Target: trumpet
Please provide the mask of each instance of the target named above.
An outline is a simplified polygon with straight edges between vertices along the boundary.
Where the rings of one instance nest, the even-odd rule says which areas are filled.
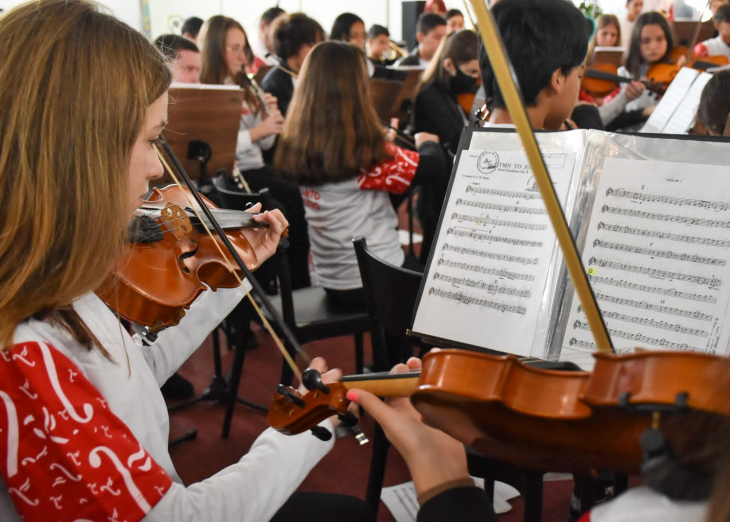
[[[389,51],[388,51],[382,55],[381,61],[385,61],[394,62],[398,59],[409,55],[409,52],[403,48],[399,46],[390,39],[388,43],[389,47]]]

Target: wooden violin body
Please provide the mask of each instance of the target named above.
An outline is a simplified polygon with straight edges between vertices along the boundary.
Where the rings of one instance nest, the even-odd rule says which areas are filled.
[[[717,388],[717,383],[730,369],[730,359],[690,352],[642,352],[625,355],[596,354],[596,364],[593,372],[572,372],[537,369],[519,361],[514,356],[498,357],[470,352],[445,350],[425,356],[419,385],[410,397],[414,405],[428,422],[485,454],[529,468],[580,473],[601,469],[635,474],[643,461],[640,443],[641,434],[652,425],[652,412],[668,410],[661,420],[661,427],[679,454],[688,442],[687,426],[709,417],[728,414],[730,410],[730,390]],[[679,415],[670,415],[683,405],[687,409]]]
[[[116,273],[99,294],[104,301],[124,319],[148,327],[154,332],[178,323],[194,300],[206,289],[233,288],[239,283],[229,268],[234,263],[232,256],[223,248],[230,266],[221,255],[215,243],[223,244],[218,237],[214,240],[199,226],[192,223],[188,206],[189,189],[173,185],[156,190],[137,212],[130,240],[118,265]],[[257,268],[256,254],[238,227],[226,234],[250,270]],[[243,226],[253,226],[250,213],[246,215]],[[205,201],[214,209],[213,203]]]

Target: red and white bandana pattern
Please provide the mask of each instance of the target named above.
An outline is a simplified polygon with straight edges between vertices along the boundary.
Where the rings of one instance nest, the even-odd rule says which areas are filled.
[[[357,181],[359,188],[363,190],[376,190],[389,192],[397,194],[402,194],[408,189],[415,175],[418,166],[419,158],[418,152],[405,150],[388,142],[386,145],[386,152],[391,155],[394,159],[379,164],[369,172],[363,171],[358,178]]]
[[[69,358],[51,346],[40,341],[15,345],[12,349],[0,352],[0,467],[6,486],[18,511],[25,520],[65,520],[81,522],[89,520],[122,521],[132,522],[142,519],[162,497],[172,484],[171,478],[141,446],[127,426],[109,409],[106,401]]]

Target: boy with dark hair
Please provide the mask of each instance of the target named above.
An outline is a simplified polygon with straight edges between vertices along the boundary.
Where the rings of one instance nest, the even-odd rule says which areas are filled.
[[[192,41],[197,43],[197,37],[200,30],[204,22],[203,20],[197,17],[190,17],[184,21],[181,30],[182,35]]]
[[[522,94],[533,128],[558,130],[570,115],[577,101],[583,64],[586,55],[591,28],[588,19],[568,0],[510,0],[497,3],[492,11],[519,83]],[[489,124],[511,124],[512,120],[507,110],[485,50],[482,45],[479,57],[482,80],[487,94],[487,104],[491,114]]]
[[[200,83],[201,56],[197,45],[187,38],[179,35],[171,34],[165,34],[160,36],[154,41],[154,45],[170,60],[169,64],[173,75],[173,82],[188,83]]]
[[[699,57],[722,55],[730,58],[730,4],[724,4],[717,8],[714,18],[714,23],[715,27],[718,32],[718,36],[709,40],[703,42],[696,45],[693,52]]]
[[[376,65],[391,65],[385,56],[390,53],[390,34],[387,28],[377,24],[372,26],[368,33],[367,42],[367,56],[370,61]]]
[[[401,60],[397,65],[402,66],[417,66],[426,67],[433,57],[441,41],[444,37],[446,33],[446,22],[441,16],[431,13],[422,13],[418,19],[417,26],[417,33],[416,38],[418,42],[418,46],[413,50],[409,56]]]
[[[253,39],[250,44],[255,56],[259,57],[263,61],[268,65],[278,65],[278,58],[275,53],[273,43],[273,22],[278,18],[287,13],[279,7],[273,7],[266,10],[262,15],[259,22],[257,38]]]
[[[285,115],[292,97],[296,78],[306,57],[314,45],[324,41],[324,32],[319,23],[301,12],[278,17],[273,24],[273,44],[275,53],[279,58],[279,63],[266,75],[261,84],[262,89],[277,97],[277,102],[282,115]]]
[[[459,30],[463,29],[465,21],[463,15],[461,11],[457,9],[450,9],[446,14],[445,18],[447,26],[446,33],[447,36],[452,33]]]

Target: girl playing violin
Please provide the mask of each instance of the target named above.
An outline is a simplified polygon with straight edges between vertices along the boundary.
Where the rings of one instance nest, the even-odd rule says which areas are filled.
[[[291,223],[291,240],[287,255],[292,275],[293,289],[310,286],[308,260],[309,248],[302,201],[297,188],[276,178],[271,169],[264,161],[263,154],[274,146],[276,138],[282,131],[284,119],[277,105],[277,98],[262,91],[258,95],[253,84],[244,80],[248,43],[245,31],[237,21],[224,16],[214,16],[205,23],[199,36],[202,49],[201,82],[205,84],[229,84],[240,83],[244,92],[244,101],[236,149],[237,167],[253,192],[267,187]],[[236,185],[231,178],[226,178],[230,189],[237,189]]]
[[[205,293],[176,327],[163,331],[152,346],[141,345],[127,333],[96,294],[112,274],[121,253],[131,215],[148,191],[149,182],[163,174],[155,145],[166,123],[170,72],[161,54],[140,34],[83,0],[40,0],[13,9],[0,17],[0,45],[6,54],[0,65],[0,212],[0,315],[0,519],[6,522],[25,520],[234,520],[259,521],[272,519],[311,469],[333,446],[308,435],[291,438],[266,430],[241,460],[201,483],[183,486],[168,452],[169,418],[159,388],[243,297],[239,288]],[[276,209],[254,218],[269,227],[244,232],[260,262],[272,255],[288,222]],[[356,498],[337,504],[337,499],[328,505],[339,505],[335,519],[373,520]],[[324,361],[312,363],[327,371]]]
[[[619,68],[618,75],[637,80],[646,79],[651,65],[667,62],[673,47],[673,38],[667,20],[662,14],[655,12],[649,12],[640,15],[634,26],[629,50],[625,66]],[[641,117],[647,119],[657,104],[658,98],[655,92],[649,89],[642,89],[641,94],[625,104],[625,112],[642,110]],[[639,88],[635,81],[629,84],[623,84],[617,94],[628,94],[627,90]],[[611,97],[606,97],[609,102]]]
[[[397,217],[387,193],[404,193],[412,183],[429,182],[440,186],[444,192],[447,181],[442,154],[436,136],[425,134],[415,136],[418,152],[401,149],[386,140],[384,130],[372,105],[368,90],[369,83],[364,55],[360,49],[350,44],[329,40],[316,46],[305,60],[275,157],[275,169],[283,179],[299,186],[303,197],[310,234],[310,244],[318,281],[334,299],[351,304],[363,303],[361,278],[351,239],[358,235],[365,236],[375,255],[397,266],[404,264],[404,254],[397,235]]]
[[[646,89],[645,85],[637,80],[626,85],[626,89],[617,88],[615,93],[602,97],[590,94],[582,89],[579,96],[582,101],[595,104],[598,108],[598,112],[603,126],[614,129],[646,119],[641,110],[637,113],[626,112],[625,108],[628,103],[640,97]],[[594,35],[589,44],[587,64],[593,64],[594,56],[596,47],[616,47],[621,46],[622,39],[620,23],[617,17],[609,14],[600,16],[597,20]],[[617,68],[607,72],[616,73]]]

